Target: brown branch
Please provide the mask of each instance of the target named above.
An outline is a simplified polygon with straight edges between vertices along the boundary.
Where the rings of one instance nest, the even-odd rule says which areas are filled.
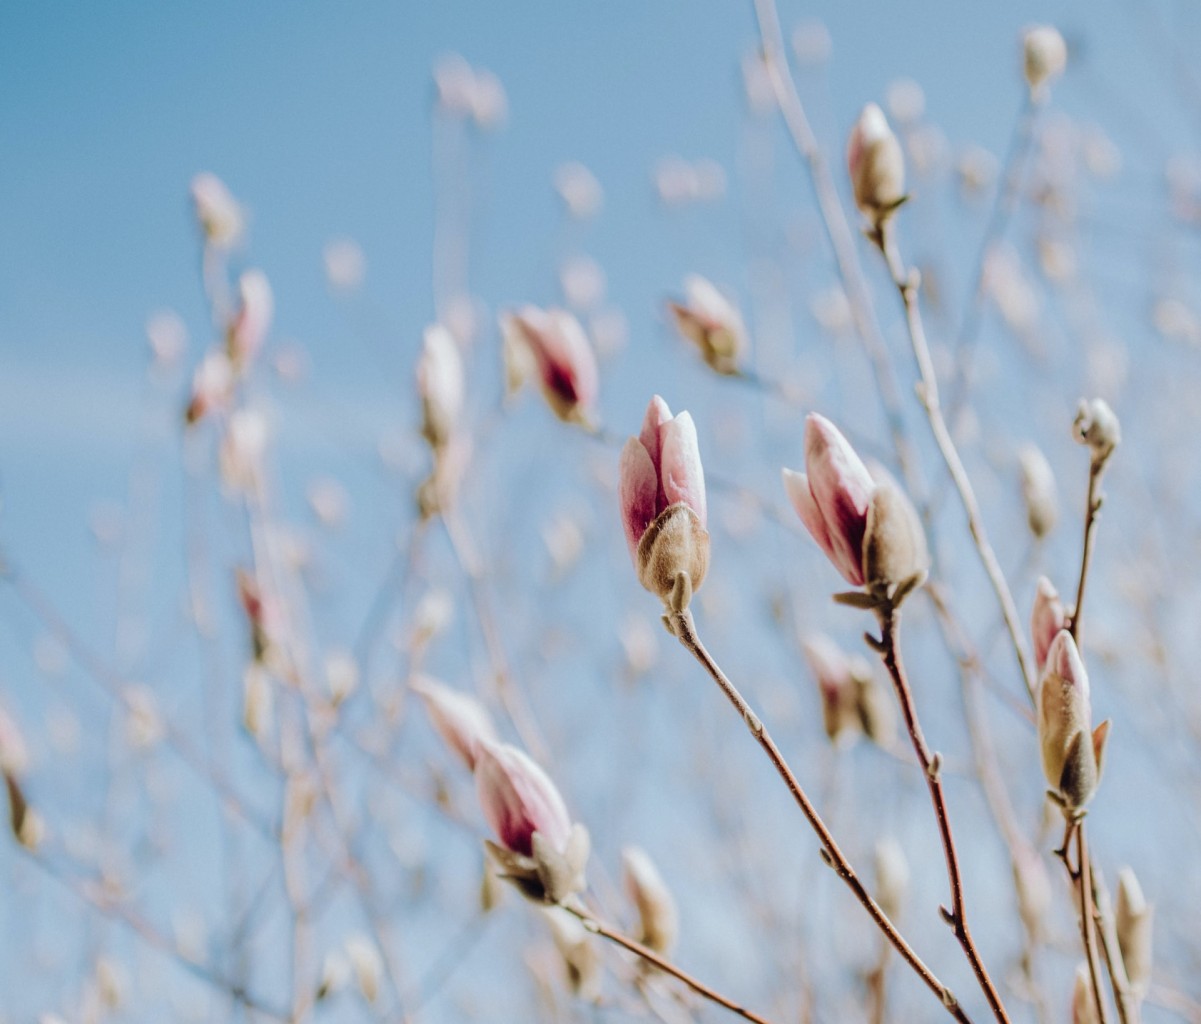
[[[1099,1024],[1108,1024],[1108,1012],[1101,980],[1101,970],[1098,958],[1094,928],[1094,909],[1091,876],[1091,861],[1088,854],[1085,827],[1082,817],[1067,821],[1062,848],[1054,852],[1063,862],[1071,883],[1077,887],[1080,917],[1080,930]],[[1074,836],[1077,844],[1077,864],[1074,868],[1070,859],[1070,846]]]
[[[1080,645],[1079,623],[1081,618],[1084,596],[1095,543],[1096,527],[1102,503],[1100,488],[1101,481],[1108,458],[1108,453],[1103,458],[1095,455],[1091,458],[1084,529],[1083,552],[1075,602],[1068,627],[1079,648]]]
[[[873,638],[868,638],[878,650],[893,682],[917,759],[925,775],[930,796],[935,811],[946,863],[951,892],[951,909],[939,908],[944,920],[950,925],[970,964],[995,1018],[1004,1024],[1009,1020],[999,995],[971,935],[966,916],[962,879],[954,838],[941,780],[941,757],[931,752],[925,740],[917,714],[915,704],[900,654],[899,643],[900,610],[890,603],[878,610],[882,633],[878,647]]]
[[[705,669],[740,715],[782,779],[821,843],[823,859],[851,890],[890,943],[940,1001],[951,1016],[963,1024],[971,1021],[952,992],[925,964],[868,892],[808,797],[763,723],[734,685],[726,676],[700,641],[691,612],[686,609],[667,613],[664,618],[670,630]]]

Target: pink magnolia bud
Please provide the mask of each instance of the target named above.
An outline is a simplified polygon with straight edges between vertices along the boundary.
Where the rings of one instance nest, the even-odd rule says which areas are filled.
[[[698,347],[706,363],[720,374],[737,374],[739,359],[746,347],[745,329],[740,312],[708,279],[697,275],[687,277],[684,284],[686,300],[683,304],[673,302],[669,305],[682,335]]]
[[[424,334],[422,353],[417,366],[417,384],[423,411],[422,433],[433,449],[441,449],[448,443],[461,414],[464,398],[464,381],[462,361],[457,344],[448,329],[440,324],[434,324],[427,328]]]
[[[1066,609],[1055,587],[1046,577],[1042,576],[1038,581],[1031,621],[1031,631],[1036,662],[1039,672],[1042,671],[1047,659],[1047,654],[1056,635],[1066,626]]]
[[[856,684],[853,676],[851,660],[830,638],[819,634],[808,638],[803,645],[804,654],[816,679],[822,703],[824,729],[829,739],[836,742],[841,738],[855,733],[860,726]]]
[[[548,403],[559,418],[567,422],[587,423],[591,420],[598,394],[598,372],[595,355],[578,320],[569,312],[559,309],[544,310],[531,306],[526,306],[508,319],[508,325],[529,350],[536,366],[542,391]]]
[[[1088,677],[1071,633],[1065,629],[1056,635],[1047,653],[1045,668],[1037,690],[1038,730],[1044,774],[1067,813],[1074,813],[1086,805],[1094,793],[1100,778],[1104,745],[1110,724],[1106,721],[1091,732],[1091,710]]]
[[[202,171],[191,180],[190,191],[197,219],[205,236],[206,241],[220,248],[228,248],[238,244],[244,229],[244,219],[242,210],[224,183],[214,174]]]
[[[194,424],[214,410],[227,406],[233,393],[234,373],[228,357],[224,352],[214,350],[206,354],[194,373],[190,400],[185,412],[185,419],[189,425]]]
[[[434,728],[447,746],[466,766],[469,771],[475,770],[478,747],[483,743],[497,741],[496,733],[489,715],[479,702],[468,695],[450,688],[427,676],[421,675],[413,679],[409,686],[422,698]]]
[[[784,486],[802,522],[842,575],[853,586],[865,586],[890,598],[903,586],[910,587],[921,580],[929,564],[924,534],[915,510],[896,484],[882,471],[875,480],[843,435],[825,418],[815,413],[808,415],[805,426],[806,474],[783,469]]]
[[[256,268],[242,273],[238,283],[239,305],[227,332],[227,349],[231,363],[240,370],[248,365],[260,349],[270,327],[274,308],[273,293],[265,274]]]
[[[699,588],[707,571],[709,551],[706,498],[703,471],[694,423],[687,411],[673,417],[665,401],[656,394],[648,406],[639,438],[630,437],[622,451],[619,476],[619,499],[627,545],[640,580],[647,589],[667,600],[676,584],[677,575],[687,573],[692,591]]]
[[[510,745],[484,741],[476,746],[475,771],[478,798],[486,820],[504,849],[526,856],[534,854],[534,834],[538,833],[553,850],[562,852],[567,849],[572,830],[572,824],[562,797],[550,778],[527,754]]]
[[[855,124],[848,142],[847,163],[856,203],[862,213],[877,226],[889,217],[904,200],[904,160],[900,143],[892,131],[883,112],[877,104],[869,103],[864,108]]]

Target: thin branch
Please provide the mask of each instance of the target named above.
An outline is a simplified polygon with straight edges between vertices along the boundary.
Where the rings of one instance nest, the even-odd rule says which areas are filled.
[[[967,517],[971,537],[998,601],[1030,700],[1034,701],[1035,677],[1030,656],[1014,601],[1002,569],[990,543],[970,480],[941,412],[937,380],[930,354],[918,302],[919,274],[905,268],[896,245],[891,222],[885,222],[873,238],[885,259],[889,272],[902,300],[912,347],[920,377],[919,399],[926,412],[935,441],[951,475]]]
[[[686,609],[664,616],[670,630],[705,669],[738,712],[784,782],[821,843],[823,859],[848,886],[890,943],[940,1001],[951,1016],[963,1024],[971,1021],[952,992],[924,963],[869,893],[838,845],[760,719],[713,659],[699,639],[691,612]]]
[[[562,907],[582,922],[587,930],[633,953],[662,971],[676,978],[702,997],[724,1008],[734,1014],[754,1024],[772,1024],[767,1019],[745,1008],[714,990],[647,947],[599,921],[580,905],[566,902]]]
[[[951,892],[952,909],[940,908],[943,918],[951,927],[973,969],[979,984],[997,1021],[1007,1024],[1009,1020],[999,995],[972,937],[967,921],[961,872],[941,779],[941,757],[931,752],[924,737],[900,653],[899,642],[900,610],[888,603],[879,612],[882,634],[879,651],[895,687],[915,754],[924,773],[937,820],[946,863]]]
[[[1103,500],[1100,491],[1101,480],[1108,460],[1108,453],[1103,457],[1093,456],[1090,461],[1090,469],[1087,496],[1082,559],[1075,603],[1068,628],[1079,648],[1080,644],[1079,622],[1081,618],[1084,596],[1095,543],[1095,530]]]
[[[1092,891],[1096,926],[1102,952],[1111,981],[1111,985],[1121,1024],[1141,1024],[1139,1001],[1132,992],[1119,945],[1113,908],[1108,889],[1095,864],[1090,860]]]

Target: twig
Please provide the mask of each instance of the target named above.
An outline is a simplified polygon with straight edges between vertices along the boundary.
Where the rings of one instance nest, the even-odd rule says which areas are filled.
[[[937,380],[930,354],[918,302],[919,276],[916,271],[907,271],[898,252],[891,222],[885,222],[872,238],[884,257],[894,284],[902,298],[911,343],[920,377],[918,396],[928,418],[935,441],[951,475],[965,512],[973,542],[997,598],[1030,700],[1034,701],[1035,679],[1030,656],[1014,601],[998,559],[990,544],[971,482],[941,412]]]
[[[941,1002],[951,1016],[962,1023],[971,1021],[952,992],[925,964],[868,892],[809,799],[761,720],[750,707],[739,691],[725,675],[700,641],[691,612],[686,608],[682,611],[669,613],[664,617],[672,633],[706,670],[738,712],[786,785],[821,843],[823,859],[847,885],[891,944]]]
[[[1095,530],[1103,500],[1100,491],[1101,480],[1108,460],[1108,453],[1103,457],[1095,455],[1091,458],[1084,529],[1083,552],[1075,603],[1068,628],[1079,648],[1080,642],[1079,622],[1081,618],[1084,595],[1095,542]]]
[[[755,1024],[772,1024],[767,1019],[745,1008],[714,990],[647,947],[599,921],[580,905],[566,902],[562,907],[582,922],[586,929],[622,947],[680,981],[704,998]]]
[[[1062,847],[1055,852],[1062,860],[1068,873],[1069,879],[1077,887],[1080,915],[1080,928],[1099,1024],[1108,1024],[1108,1012],[1101,980],[1101,970],[1098,959],[1094,928],[1094,909],[1091,876],[1091,861],[1088,854],[1085,826],[1082,818],[1068,820]],[[1076,840],[1077,852],[1077,865],[1073,867],[1070,860],[1070,847],[1074,836]]]
[[[1091,883],[1096,925],[1102,952],[1111,981],[1111,985],[1118,1014],[1121,1024],[1140,1024],[1141,1016],[1139,1001],[1132,992],[1117,938],[1116,923],[1109,892],[1095,864],[1090,859]]]
[[[937,820],[946,863],[951,892],[951,908],[940,907],[941,916],[952,929],[974,971],[979,984],[997,1021],[1007,1024],[1009,1020],[999,995],[971,935],[966,916],[962,879],[952,829],[941,780],[941,757],[931,752],[925,740],[900,654],[899,643],[900,610],[889,602],[878,611],[882,634],[878,645],[869,637],[879,652],[893,682],[915,753],[924,773]]]

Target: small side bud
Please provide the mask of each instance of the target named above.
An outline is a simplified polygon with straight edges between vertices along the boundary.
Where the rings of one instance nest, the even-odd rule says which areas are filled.
[[[1048,25],[1038,25],[1027,29],[1023,35],[1024,75],[1033,98],[1038,101],[1045,99],[1050,83],[1062,75],[1067,65],[1067,49],[1065,41],[1057,29]]]
[[[904,201],[904,160],[901,145],[888,123],[882,109],[874,103],[869,103],[863,109],[853,129],[848,143],[847,162],[856,204],[866,218],[879,229]]]
[[[1021,488],[1029,529],[1036,539],[1042,540],[1054,527],[1058,517],[1058,503],[1054,473],[1045,456],[1035,445],[1030,444],[1023,447],[1019,454]]]
[[[675,900],[654,863],[645,851],[636,847],[627,847],[622,854],[626,890],[638,910],[640,923],[639,941],[657,952],[666,954],[674,947],[678,933],[678,915]]]
[[[1090,400],[1080,400],[1073,426],[1073,435],[1077,443],[1089,446],[1094,461],[1101,462],[1107,460],[1121,440],[1120,422],[1111,408],[1103,399],[1097,398]]]
[[[1135,873],[1127,866],[1119,874],[1116,908],[1116,928],[1119,947],[1132,990],[1140,999],[1145,995],[1151,979],[1153,907],[1147,903]]]
[[[887,916],[895,921],[903,909],[909,889],[910,873],[908,863],[903,850],[895,838],[889,836],[879,841],[875,848],[875,871],[879,904]]]

